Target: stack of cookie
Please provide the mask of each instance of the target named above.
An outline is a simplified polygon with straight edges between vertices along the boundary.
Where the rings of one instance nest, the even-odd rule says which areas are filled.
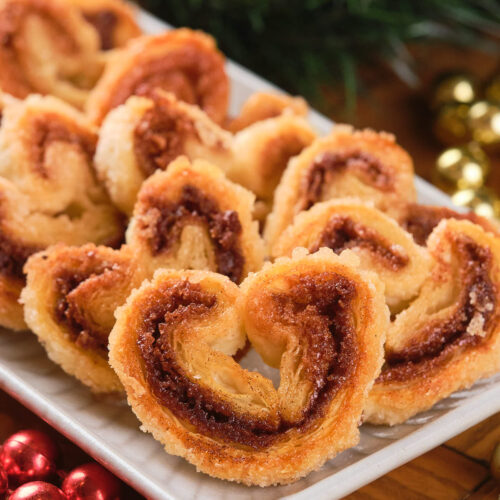
[[[325,461],[358,442],[360,421],[394,425],[430,407],[444,397],[500,370],[500,232],[495,223],[475,215],[417,204],[412,160],[391,135],[337,124],[327,137],[318,137],[307,120],[307,104],[300,98],[263,94],[252,95],[236,118],[228,116],[229,83],[222,54],[207,34],[181,29],[153,36],[141,35],[132,10],[117,0],[0,0],[0,325],[13,330],[31,329],[51,359],[93,391],[123,393],[145,429],[162,442],[168,452],[182,456],[211,476],[262,486],[295,481],[321,466]],[[237,360],[252,347],[265,363],[281,370],[279,387],[261,374],[243,369]]]

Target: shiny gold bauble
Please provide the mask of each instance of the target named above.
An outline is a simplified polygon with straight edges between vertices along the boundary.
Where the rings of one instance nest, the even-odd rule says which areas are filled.
[[[494,104],[488,101],[479,101],[470,106],[468,113],[467,122],[474,140],[486,146],[500,145],[500,105]]]
[[[493,77],[487,84],[484,92],[486,99],[496,104],[500,104],[500,74]]]
[[[482,186],[489,172],[490,167],[488,158],[479,145],[470,142],[467,146],[449,148],[442,152],[436,161],[436,170],[437,176],[436,180],[439,185],[447,184],[449,188],[457,189],[478,188]],[[445,188],[447,186],[440,186]]]
[[[478,99],[478,89],[475,80],[469,75],[456,73],[445,76],[438,80],[434,88],[431,103],[432,107],[437,108],[445,104],[451,103],[462,104],[469,104]]]
[[[490,189],[483,187],[476,189],[468,189],[460,190],[453,194],[452,201],[455,205],[468,208],[477,214],[491,219],[496,218],[496,219],[500,218],[500,199]]]
[[[453,103],[441,106],[437,112],[433,124],[433,130],[434,134],[442,143],[451,145],[454,144],[466,142],[471,139],[471,134],[467,122],[470,105]]]

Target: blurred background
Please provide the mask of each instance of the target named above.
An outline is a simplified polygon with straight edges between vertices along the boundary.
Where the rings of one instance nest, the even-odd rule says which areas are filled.
[[[175,26],[186,26],[203,29],[215,36],[222,52],[293,94],[302,94],[317,109],[335,120],[392,132],[413,156],[417,172],[454,196],[454,201],[483,215],[500,217],[500,2],[495,0],[170,0],[139,0],[140,5]]]

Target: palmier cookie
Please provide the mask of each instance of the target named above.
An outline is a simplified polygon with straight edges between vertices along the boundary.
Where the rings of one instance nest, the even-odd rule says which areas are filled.
[[[395,318],[388,331],[384,367],[371,392],[365,414],[368,421],[376,423],[397,424],[430,407],[453,392],[470,386],[479,379],[493,374],[500,370],[500,239],[471,222],[448,219],[441,222],[431,234],[427,245],[436,262],[435,268],[423,284],[419,296]]]
[[[96,157],[96,164],[100,175],[115,203],[126,213],[131,213],[141,183],[157,169],[165,170],[173,159],[183,154],[192,159],[201,158],[209,160],[224,170],[228,177],[250,189],[261,198],[270,199],[289,158],[298,153],[314,139],[314,133],[303,117],[292,113],[285,113],[273,118],[260,121],[233,135],[218,126],[199,108],[177,100],[172,94],[156,91],[151,98],[132,97],[108,115],[101,128]]]
[[[209,272],[158,270],[151,282],[145,282],[117,312],[117,321],[110,335],[110,362],[125,387],[129,403],[142,423],[142,429],[149,432],[164,445],[167,452],[184,457],[202,471],[215,477],[263,486],[294,481],[321,466],[327,459],[357,443],[359,436],[358,425],[367,392],[379,371],[382,360],[382,344],[389,317],[378,279],[356,270],[354,254],[339,257],[325,249],[313,255],[298,254],[292,259],[281,259],[245,280],[240,289],[223,276]],[[271,381],[258,373],[242,369],[231,356],[246,343],[246,335],[265,362],[280,369],[280,386],[275,390]]]
[[[97,183],[94,175],[92,159],[97,138],[96,132],[83,116],[71,107],[55,98],[32,95],[24,101],[8,99],[2,113],[0,132],[0,325],[14,329],[25,329],[22,307],[18,302],[20,292],[24,284],[23,264],[30,255],[58,242],[76,245],[91,242],[116,246],[122,241],[124,230],[123,217],[111,204],[103,188]]]
[[[90,95],[86,108],[90,119],[99,125],[109,111],[123,103],[132,95],[148,96],[158,88],[171,92],[183,101],[199,105],[215,123],[221,123],[226,119],[229,93],[229,83],[224,64],[225,60],[222,54],[217,50],[215,42],[212,37],[199,31],[183,28],[156,35],[137,37],[124,48],[115,52],[108,60],[104,74]]]
[[[168,172],[158,172],[144,183],[127,234],[127,244],[118,250],[90,245],[79,247],[55,246],[30,258],[25,268],[28,278],[22,297],[25,307],[26,322],[44,345],[51,359],[62,366],[65,371],[75,376],[97,393],[117,390],[121,387],[107,362],[107,339],[114,322],[114,309],[124,303],[130,292],[159,267],[214,270],[226,275],[237,284],[250,272],[260,269],[263,262],[263,244],[252,216],[253,195],[241,187],[226,180],[219,169],[200,160],[190,164],[186,158],[179,158]]]
[[[77,107],[82,108],[88,96],[89,90],[94,86],[102,71],[102,64],[99,58],[99,37],[95,29],[86,22],[77,9],[66,0],[1,0],[0,5],[0,80],[0,89],[18,98],[26,98],[30,93],[50,94],[62,99]]]
[[[392,135],[366,130],[358,131],[349,126],[339,125],[334,127],[330,135],[316,140],[298,156],[290,160],[275,193],[273,209],[268,218],[264,234],[268,244],[272,246],[281,233],[292,223],[295,215],[312,207],[315,203],[341,197],[355,197],[365,201],[371,201],[375,207],[396,218],[407,202],[414,201],[416,196],[413,178],[413,165],[409,156],[395,141]]]
[[[402,229],[395,220],[368,204],[355,199],[339,199],[315,204],[312,208],[297,215],[292,225],[287,228],[273,247],[271,256],[275,257],[291,255],[295,247],[306,247],[312,253],[323,247],[331,248],[337,254],[346,249],[351,249],[360,257],[360,268],[374,271],[385,285],[385,294],[387,302],[393,312],[406,305],[408,301],[416,296],[428,274],[431,266],[431,259],[427,250],[417,245],[413,240],[412,236]]]

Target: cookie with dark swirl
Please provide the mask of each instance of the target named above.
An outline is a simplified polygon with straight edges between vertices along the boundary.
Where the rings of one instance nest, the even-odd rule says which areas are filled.
[[[290,157],[297,154],[314,140],[315,134],[304,118],[293,112],[283,112],[274,117],[262,119],[233,135],[217,125],[199,108],[176,99],[174,95],[157,90],[150,98],[132,97],[123,105],[110,112],[102,125],[96,155],[96,164],[100,176],[107,187],[113,201],[126,213],[131,213],[142,182],[158,169],[166,170],[170,162],[180,155],[185,155],[191,159],[202,158],[210,161],[224,170],[228,178],[243,185],[265,200],[269,200]]]
[[[252,218],[254,196],[243,188],[227,180],[219,169],[201,160],[191,163],[183,156],[174,162],[168,171],[156,173],[143,184],[126,237],[127,244],[117,250],[89,245],[80,247],[54,246],[31,257],[25,267],[29,279],[21,297],[24,303],[26,322],[42,343],[53,360],[96,392],[108,392],[121,389],[117,379],[107,362],[108,335],[114,323],[114,310],[124,303],[131,290],[153,274],[157,268],[202,269],[216,271],[236,283],[240,283],[248,273],[259,270],[263,263],[263,243],[258,232],[257,224]]]
[[[140,36],[142,32],[137,23],[134,8],[130,5],[121,0],[67,0],[78,9],[85,19],[97,32],[99,36],[101,50],[106,51],[125,46],[130,39]]]
[[[24,101],[8,99],[2,113],[2,123],[0,133],[0,325],[15,329],[25,329],[22,307],[18,302],[20,292],[24,284],[23,264],[30,255],[55,243],[80,244],[91,242],[116,246],[122,241],[124,230],[123,217],[112,205],[104,190],[95,179],[92,159],[97,139],[96,131],[78,111],[55,98],[32,95]]]
[[[118,50],[109,58],[103,75],[89,97],[86,109],[91,120],[99,125],[110,110],[122,104],[132,95],[150,96],[158,88],[171,92],[183,101],[197,105],[206,112],[208,116],[217,123],[221,123],[226,119],[229,93],[229,83],[225,68],[225,58],[217,49],[214,39],[208,35],[198,31],[183,28],[156,35],[139,37],[131,41],[125,48]]]
[[[317,139],[297,157],[291,159],[275,192],[273,209],[267,220],[264,235],[268,244],[272,246],[281,233],[292,223],[295,215],[319,202],[335,198],[356,197],[363,201],[370,201],[377,208],[396,218],[400,214],[408,202],[414,201],[416,197],[414,182],[413,164],[409,156],[395,141],[392,135],[385,133],[377,133],[371,130],[357,130],[345,125],[336,125],[329,136]]]
[[[428,239],[427,246],[436,262],[431,274],[425,281],[418,296],[406,309],[396,316],[389,329],[385,349],[385,364],[371,392],[365,412],[366,420],[374,423],[397,424],[430,407],[453,392],[470,386],[480,378],[487,377],[500,370],[500,239],[467,220],[446,219],[439,223]]]
[[[94,86],[102,71],[102,63],[99,57],[99,38],[96,30],[86,22],[77,9],[65,0],[1,0],[0,8],[0,89],[18,98],[24,98],[32,93],[49,94],[60,98],[82,109],[90,90]]]
[[[209,272],[158,270],[151,282],[145,282],[117,312],[117,321],[110,335],[110,361],[126,390],[129,403],[142,423],[142,429],[149,432],[164,445],[167,452],[184,457],[202,471],[215,477],[262,486],[292,482],[318,468],[329,458],[357,443],[359,437],[358,424],[367,393],[379,371],[382,361],[382,348],[388,316],[381,285],[376,278],[356,269],[356,257],[348,252],[339,257],[324,249],[313,255],[298,251],[292,259],[281,259],[247,278],[240,288],[221,275]],[[266,363],[280,369],[280,384],[276,390],[270,380],[257,372],[244,370],[232,357],[245,343],[247,338]]]
[[[354,199],[339,199],[316,204],[312,208],[297,215],[292,225],[287,228],[272,248],[271,257],[290,256],[296,247],[304,247],[313,253],[323,247],[331,248],[337,254],[349,248],[360,257],[360,266],[364,269],[374,271],[385,285],[386,300],[392,312],[398,311],[417,295],[431,267],[431,259],[428,251],[414,242],[412,236],[402,229],[396,221],[367,203]]]

